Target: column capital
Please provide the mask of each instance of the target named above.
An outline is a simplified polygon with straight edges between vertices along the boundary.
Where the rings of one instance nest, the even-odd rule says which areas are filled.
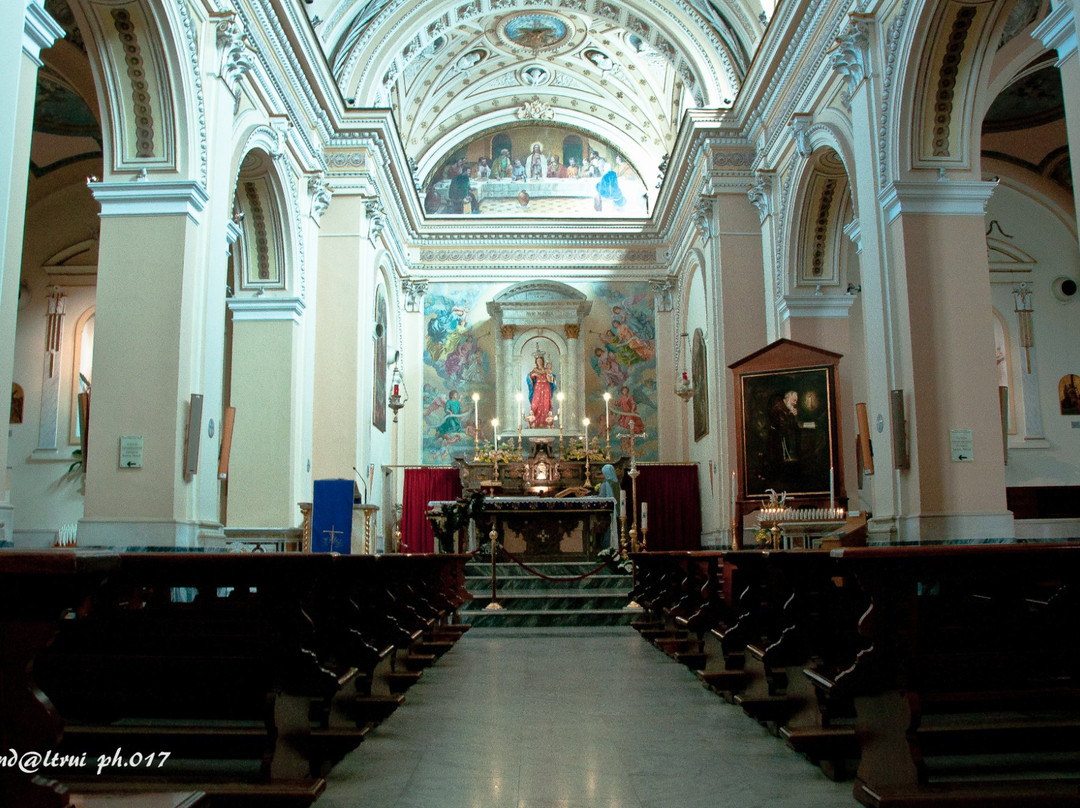
[[[898,182],[888,185],[878,196],[887,221],[891,222],[901,214],[917,214],[951,216],[984,216],[987,204],[997,186],[997,182],[977,181],[937,181],[920,182]]]
[[[40,58],[40,51],[52,46],[57,39],[61,38],[65,35],[65,31],[37,0],[33,0],[27,4],[24,25],[23,51],[39,68],[43,64]]]
[[[1057,66],[1077,52],[1078,44],[1078,37],[1074,10],[1071,0],[1055,0],[1053,9],[1041,23],[1032,30],[1032,39],[1041,40],[1045,47],[1056,50],[1058,54]]]
[[[406,312],[417,313],[421,311],[422,307],[422,300],[428,289],[429,283],[428,279],[403,278],[401,281],[401,286],[405,297],[404,308]]]
[[[830,57],[830,63],[833,69],[842,75],[846,82],[848,97],[853,95],[858,87],[870,74],[869,48],[870,44],[870,26],[874,20],[872,16],[859,13],[854,13],[850,15],[848,28],[836,38],[835,48]]]
[[[101,206],[100,217],[123,216],[150,216],[185,215],[198,224],[209,197],[203,185],[196,181],[155,181],[138,180],[127,182],[88,182],[88,186],[95,199]]]

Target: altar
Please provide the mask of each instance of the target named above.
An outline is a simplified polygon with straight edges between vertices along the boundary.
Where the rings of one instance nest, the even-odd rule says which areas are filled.
[[[484,499],[484,515],[476,521],[474,542],[478,545],[485,544],[493,523],[497,534],[497,540],[511,555],[531,561],[573,561],[594,560],[599,551],[610,546],[609,533],[616,506],[615,499],[595,496],[561,498],[518,496],[503,497],[497,496]],[[451,503],[431,502],[428,507],[434,508]]]

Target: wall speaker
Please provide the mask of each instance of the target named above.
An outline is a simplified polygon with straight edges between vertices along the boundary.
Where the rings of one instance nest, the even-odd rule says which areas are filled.
[[[1072,278],[1062,276],[1055,278],[1051,285],[1052,293],[1056,299],[1062,302],[1067,302],[1076,298],[1078,290],[1078,285],[1076,280]]]
[[[230,406],[225,409],[221,429],[221,444],[218,467],[218,480],[226,480],[228,477],[228,471],[232,437],[235,419],[235,407]]]
[[[867,412],[865,403],[856,403],[856,409],[858,421],[859,442],[863,464],[863,473],[866,475],[874,475],[874,466],[872,449]]]
[[[203,408],[203,396],[199,394],[192,394],[190,400],[187,435],[185,444],[184,471],[185,476],[192,476],[196,474],[198,469],[199,451],[202,427],[201,420]]]
[[[891,390],[890,395],[890,413],[892,446],[894,465],[894,469],[906,469],[910,467],[907,425],[905,418],[903,390]]]

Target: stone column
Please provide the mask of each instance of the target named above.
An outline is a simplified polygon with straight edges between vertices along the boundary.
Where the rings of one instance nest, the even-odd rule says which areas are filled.
[[[0,7],[0,65],[8,88],[4,113],[0,118],[0,347],[0,387],[4,401],[8,403],[13,380],[15,335],[31,142],[36,92],[37,69],[42,65],[39,54],[65,32],[44,10],[42,0],[9,0]],[[8,430],[0,428],[0,544],[12,541],[14,516],[10,496],[10,474],[8,468]]]
[[[901,329],[910,335],[910,349],[900,386],[910,394],[911,407],[907,413],[911,450],[911,470],[900,477],[903,512],[897,521],[900,541],[977,538],[1012,538],[1015,534],[1011,513],[1006,509],[1004,468],[996,370],[993,361],[982,361],[993,342],[992,308],[985,243],[985,206],[995,184],[982,182],[937,181],[893,185],[882,201],[890,231],[891,265],[904,268],[902,282],[893,292],[905,294],[907,317]],[[968,435],[972,436],[970,448],[957,449],[955,443]],[[887,432],[874,446],[889,442]]]
[[[184,474],[191,394],[203,394],[202,361],[207,272],[200,223],[208,197],[202,185],[193,181],[91,183],[91,190],[102,208],[96,306],[94,374],[89,427],[85,510],[78,529],[80,545],[143,546],[196,546],[202,522],[217,521],[217,505],[212,503],[212,513],[201,511],[194,478]],[[200,435],[198,473],[216,479],[216,443],[206,433],[208,415],[220,410],[220,401],[206,399],[202,420],[192,426]],[[121,436],[141,436],[143,443],[142,468],[120,467],[118,451]]]
[[[1080,56],[1078,52],[1078,32],[1073,0],[1054,0],[1052,12],[1032,32],[1033,38],[1040,39],[1046,47],[1057,51],[1058,59],[1056,63],[1061,75],[1063,97],[1070,154],[1080,154]],[[1080,158],[1071,161],[1072,184],[1074,189],[1080,187]],[[1080,232],[1080,205],[1073,205],[1078,224],[1078,232]]]

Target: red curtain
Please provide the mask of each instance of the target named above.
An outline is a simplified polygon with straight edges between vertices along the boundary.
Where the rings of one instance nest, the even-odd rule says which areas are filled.
[[[697,465],[638,465],[637,492],[638,507],[644,502],[648,504],[648,521],[647,550],[700,550],[702,525]],[[631,478],[624,473],[623,486],[627,493],[628,510],[632,501]]]
[[[459,470],[454,468],[435,467],[427,468],[406,469],[404,477],[402,523],[402,536],[409,552],[434,552],[434,537],[430,524],[425,516],[429,502],[455,500],[462,496],[462,488]]]

